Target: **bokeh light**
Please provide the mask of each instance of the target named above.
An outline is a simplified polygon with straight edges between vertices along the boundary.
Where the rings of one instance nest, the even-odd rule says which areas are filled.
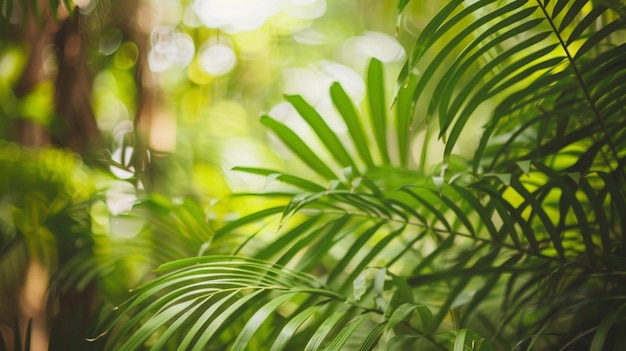
[[[232,48],[222,41],[212,40],[208,40],[201,48],[198,55],[198,66],[204,71],[214,76],[221,76],[230,72],[235,66],[237,62],[237,58]]]
[[[109,210],[112,215],[119,215],[130,211],[137,200],[137,197],[135,188],[131,183],[124,181],[114,181],[109,184],[109,188],[106,192],[106,203]]]
[[[320,17],[324,15],[326,11],[326,0],[292,0],[286,2],[285,11],[287,14],[296,18],[305,19],[315,19]]]
[[[199,17],[208,28],[218,28],[228,33],[233,33],[258,29],[268,20],[268,18],[278,12],[282,8],[284,1],[280,0],[265,0],[261,1],[253,0],[196,0],[194,4],[194,8]]]
[[[150,69],[155,72],[161,72],[173,67],[180,69],[186,67],[192,60],[195,54],[195,45],[193,40],[189,34],[169,29],[165,27],[157,27],[152,32],[151,39],[152,47],[149,53],[148,58]]]

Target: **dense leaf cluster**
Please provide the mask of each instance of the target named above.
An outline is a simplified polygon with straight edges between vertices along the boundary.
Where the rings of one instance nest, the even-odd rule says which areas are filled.
[[[298,95],[285,97],[317,136],[328,153],[314,151],[299,135],[269,115],[260,120],[314,173],[286,174],[277,170],[241,167],[234,170],[255,174],[286,185],[284,192],[258,193],[251,196],[289,200],[284,207],[271,207],[228,224],[215,232],[212,245],[249,227],[250,223],[279,217],[278,236],[267,242],[260,233],[247,239],[232,255],[198,257],[162,265],[159,277],[136,290],[111,330],[116,349],[133,350],[144,344],[152,349],[253,349],[358,350],[439,349],[569,349],[616,350],[626,342],[620,331],[624,326],[626,254],[624,243],[626,128],[624,123],[625,87],[624,19],[618,2],[562,1],[450,1],[421,32],[398,79],[393,102],[386,99],[382,64],[374,59],[369,63],[366,112],[353,104],[340,84],[332,85],[329,94],[347,129],[345,136],[335,133],[316,110]],[[485,123],[473,152],[463,152],[462,135],[470,133],[473,120]],[[441,144],[440,161],[433,162],[431,154]],[[401,14],[408,1],[398,3]]]

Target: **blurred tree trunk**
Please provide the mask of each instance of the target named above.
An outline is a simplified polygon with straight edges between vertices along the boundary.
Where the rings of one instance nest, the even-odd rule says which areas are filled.
[[[18,99],[24,98],[40,84],[46,81],[55,80],[54,113],[51,130],[47,130],[39,124],[24,118],[18,118],[16,125],[16,142],[29,146],[41,146],[51,143],[82,154],[96,150],[101,147],[100,137],[95,118],[91,105],[91,96],[93,77],[88,64],[86,37],[87,31],[83,31],[81,25],[84,16],[78,10],[70,14],[67,9],[60,7],[54,12],[50,7],[50,1],[40,0],[36,2],[24,2],[27,7],[16,9],[16,13],[23,13],[24,23],[19,23],[11,28],[11,38],[29,45],[28,61],[18,82],[14,88],[14,93]],[[56,70],[52,67],[50,49],[56,52]],[[15,6],[19,6],[22,2],[15,2]]]
[[[151,16],[142,10],[144,3],[140,0],[98,0],[97,10],[84,14],[77,10],[72,12],[62,8],[53,11],[48,0],[14,2],[14,12],[18,14],[18,23],[10,27],[9,39],[28,44],[28,59],[19,80],[13,88],[16,98],[22,101],[43,82],[54,82],[54,115],[49,129],[25,116],[15,116],[15,141],[24,146],[39,147],[50,144],[66,148],[83,155],[88,163],[91,154],[104,148],[92,106],[92,91],[94,74],[98,67],[90,66],[90,57],[98,46],[99,32],[107,27],[117,27],[123,32],[123,40],[134,42],[138,46],[139,55],[136,67],[137,101],[135,122],[137,139],[135,140],[136,170],[148,174],[147,144],[141,136],[150,124],[154,101],[155,89],[147,62],[147,53],[150,45],[147,31],[138,22],[140,13],[144,21]],[[75,345],[76,330],[81,330],[81,342],[89,335],[87,329],[94,317],[93,303],[98,296],[94,285],[90,286],[81,291],[69,291],[62,294],[49,290],[47,283],[53,273],[47,263],[31,256],[25,267],[14,267],[26,274],[22,287],[15,287],[19,292],[14,301],[7,302],[14,310],[11,316],[3,316],[4,324],[17,317],[20,333],[23,338],[28,319],[33,318],[31,350],[35,351]],[[38,283],[47,285],[45,289],[34,289],[28,288]],[[17,340],[9,340],[8,349],[13,349]],[[3,328],[3,335],[9,339],[12,334]],[[59,257],[59,266],[70,257]],[[53,329],[50,341],[50,324]],[[94,350],[100,346],[92,343]],[[92,346],[85,345],[84,351]],[[27,307],[23,301],[30,301]]]
[[[52,78],[49,73],[45,71],[46,50],[51,44],[58,29],[58,24],[51,14],[51,10],[47,1],[41,0],[37,2],[22,2],[27,6],[20,9],[21,2],[15,2],[16,9],[14,11],[18,18],[22,13],[24,22],[11,27],[8,37],[19,42],[28,43],[28,59],[22,74],[14,89],[15,96],[20,100],[31,92],[41,83]],[[16,115],[16,141],[27,146],[41,146],[50,143],[50,135],[41,125]],[[42,18],[36,18],[33,6],[37,6]]]
[[[88,45],[86,31],[81,29],[84,18],[79,11],[75,11],[63,23],[55,38],[58,71],[55,84],[55,102],[58,130],[52,132],[52,140],[55,145],[67,147],[76,152],[82,154],[98,150],[102,147],[98,128],[91,102],[93,79],[92,71],[88,66],[89,59],[87,55]]]

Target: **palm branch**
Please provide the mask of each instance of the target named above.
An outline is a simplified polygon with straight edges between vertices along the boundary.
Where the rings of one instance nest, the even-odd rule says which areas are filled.
[[[452,1],[447,3],[423,30],[399,76],[394,101],[386,100],[382,64],[373,58],[368,68],[366,114],[353,103],[339,84],[333,84],[329,93],[348,130],[346,139],[333,132],[316,110],[299,96],[286,97],[318,137],[325,150],[312,150],[294,131],[267,115],[260,119],[313,173],[305,176],[274,170],[244,167],[235,168],[286,185],[279,191],[243,195],[286,201],[284,206],[270,207],[227,224],[214,233],[213,242],[248,231],[253,223],[276,226],[278,232],[269,237],[260,228],[228,255],[211,255],[174,261],[159,267],[160,276],[135,290],[110,328],[114,349],[303,349],[307,350],[382,349],[604,349],[625,343],[619,331],[624,325],[626,254],[624,247],[625,180],[624,109],[624,19],[618,3],[579,1]],[[468,146],[460,141],[476,118],[486,123],[472,153],[457,153]],[[439,162],[429,156],[436,145],[442,145]],[[425,134],[424,141],[415,148],[418,133]],[[409,1],[399,1],[400,12]],[[386,113],[393,104],[395,115]]]

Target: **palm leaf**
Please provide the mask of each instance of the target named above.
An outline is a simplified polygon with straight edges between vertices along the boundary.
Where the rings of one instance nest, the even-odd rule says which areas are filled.
[[[374,165],[369,148],[367,146],[367,138],[361,122],[355,108],[344,89],[338,83],[334,83],[330,89],[330,94],[335,106],[341,115],[347,127],[356,148],[361,158],[366,165],[370,167]]]
[[[312,128],[317,134],[319,138],[323,143],[329,152],[344,169],[350,167],[356,170],[356,165],[338,138],[315,109],[306,103],[302,97],[298,96],[286,96],[286,100],[290,102],[303,118]]]
[[[368,98],[371,118],[377,144],[380,151],[383,164],[389,164],[390,160],[387,142],[387,123],[386,119],[387,113],[387,106],[385,100],[384,80],[382,63],[376,59],[371,59],[367,74],[368,80]]]
[[[249,259],[240,259],[230,256],[214,256],[176,261],[161,267],[160,271],[172,271],[149,283],[136,289],[134,293],[135,297],[128,302],[128,309],[139,308],[142,312],[136,314],[126,326],[116,331],[112,343],[123,350],[135,349],[142,344],[164,324],[170,324],[170,328],[160,335],[152,349],[158,349],[178,333],[183,340],[179,348],[202,347],[212,341],[221,329],[226,327],[245,311],[255,311],[231,346],[244,348],[259,329],[278,309],[301,294],[306,294],[335,299],[344,300],[340,295],[325,289],[313,277],[292,271],[280,266]],[[345,332],[328,341],[332,344],[341,345],[350,334]],[[328,335],[328,323],[314,335],[321,343]],[[280,294],[256,309],[256,304],[263,300],[270,292],[276,292]],[[137,318],[148,318],[137,330],[130,327]],[[193,321],[196,325],[183,331],[180,327]],[[303,314],[299,313],[300,318],[311,317],[309,312]],[[292,323],[284,326],[286,331],[294,327]]]
[[[305,162],[310,168],[321,176],[328,180],[337,178],[335,174],[311,149],[292,131],[283,124],[269,117],[266,116],[261,119],[261,122],[277,134],[285,144]]]

